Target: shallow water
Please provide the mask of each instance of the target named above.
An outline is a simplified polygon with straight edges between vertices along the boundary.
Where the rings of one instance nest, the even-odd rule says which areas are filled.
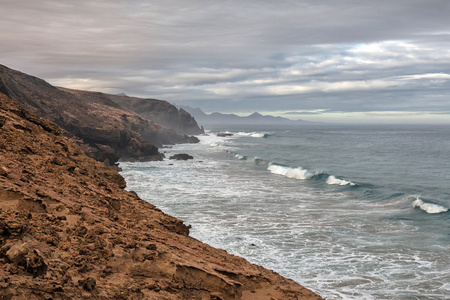
[[[449,214],[450,198],[448,189],[450,164],[450,127],[374,126],[323,126],[227,129],[235,135],[231,137],[217,137],[211,131],[209,136],[200,136],[201,144],[178,145],[165,150],[170,153],[188,153],[194,156],[195,160],[134,163],[120,163],[129,188],[164,211],[181,219],[192,226],[191,236],[278,272],[317,292],[326,299],[445,299],[450,293],[450,218]]]

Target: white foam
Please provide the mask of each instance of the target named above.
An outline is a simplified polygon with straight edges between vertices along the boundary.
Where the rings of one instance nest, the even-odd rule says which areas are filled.
[[[226,142],[226,138],[222,137],[218,137],[214,135],[201,135],[196,137],[199,138],[199,142],[200,141],[198,145],[206,145],[215,148],[219,147],[223,147]],[[181,145],[177,145],[177,148],[181,147],[179,146]]]
[[[418,197],[416,197],[416,199],[413,203],[413,207],[417,207],[430,214],[435,214],[440,213],[447,212],[449,209],[439,205],[425,202],[423,201]]]
[[[246,160],[247,158],[248,157],[240,154],[236,154],[235,157],[240,160]]]
[[[406,248],[392,251],[391,240],[403,238],[406,232],[412,232],[409,226],[402,223],[379,222],[379,214],[367,214],[366,205],[359,205],[360,201],[345,201],[348,197],[332,191],[320,191],[314,188],[306,188],[302,185],[282,186],[285,176],[270,176],[260,169],[241,172],[243,164],[229,164],[229,160],[211,160],[209,145],[204,145],[207,152],[193,152],[198,156],[202,154],[202,163],[189,162],[170,165],[166,162],[120,163],[129,188],[165,212],[185,220],[186,224],[192,225],[191,236],[216,247],[223,248],[232,254],[242,256],[252,262],[274,270],[315,290],[325,299],[374,299],[381,294],[386,298],[398,299],[408,291],[410,297],[442,298],[450,288],[441,282],[448,281],[446,249],[437,247],[430,251],[427,245],[426,251]],[[287,176],[296,172],[308,176],[307,170],[271,164],[268,169],[272,173]],[[417,196],[406,199],[409,207]],[[428,292],[422,286],[432,284]],[[231,158],[237,153],[229,150]],[[185,147],[197,147],[190,144]],[[386,210],[377,210],[385,214]]]
[[[266,136],[266,133],[256,132],[238,132],[233,134],[236,136],[243,137],[247,137],[262,138]]]
[[[330,175],[327,180],[326,183],[332,185],[339,185],[344,186],[346,185],[355,186],[355,184],[353,182],[337,178],[335,176],[331,175]]]
[[[292,168],[274,164],[269,164],[268,168],[267,168],[271,173],[285,176],[285,177],[302,180],[310,179],[312,176],[308,171],[308,170],[300,168]]]
[[[222,142],[216,141],[214,141],[210,143],[209,146],[214,147],[218,147],[223,145]]]

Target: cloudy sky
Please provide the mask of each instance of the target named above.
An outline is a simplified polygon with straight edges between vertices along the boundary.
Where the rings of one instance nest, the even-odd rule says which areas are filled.
[[[219,112],[248,114],[256,111],[296,119],[341,122],[391,122],[450,123],[450,0],[306,0],[302,1],[230,0],[215,1],[211,0],[163,0],[159,1],[137,0],[118,1],[114,0],[0,0],[2,15],[0,19],[0,64],[42,78],[55,85],[73,88],[114,93],[124,92],[128,95],[169,100],[168,102],[202,108],[206,112]]]

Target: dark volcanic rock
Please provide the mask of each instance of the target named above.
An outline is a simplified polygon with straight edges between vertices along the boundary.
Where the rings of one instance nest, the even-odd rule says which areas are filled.
[[[219,137],[230,137],[234,135],[231,133],[217,133],[216,135]]]
[[[186,160],[193,159],[193,156],[192,156],[188,154],[176,154],[172,156],[171,155],[169,159],[176,160]]]
[[[79,138],[79,144],[88,155],[109,165],[113,164],[121,157],[128,160],[133,159],[161,159],[162,155],[158,151],[157,147],[163,144],[190,142],[195,142],[195,139],[177,134],[172,130],[144,118],[135,113],[120,106],[101,93],[87,92],[59,89],[38,78],[16,71],[0,65],[0,91],[16,101],[24,108],[54,122]]]

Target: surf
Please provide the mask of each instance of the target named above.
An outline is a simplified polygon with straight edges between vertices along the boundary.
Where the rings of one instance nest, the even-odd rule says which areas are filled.
[[[269,163],[267,170],[274,174],[285,176],[285,177],[294,179],[305,180],[311,179],[313,175],[306,169],[304,169],[300,167],[296,168],[292,168],[281,165],[280,165],[273,163]]]
[[[417,196],[412,205],[414,208],[418,208],[425,212],[429,214],[437,214],[447,212],[449,209],[443,206],[437,204],[426,202],[424,202],[421,198]]]

